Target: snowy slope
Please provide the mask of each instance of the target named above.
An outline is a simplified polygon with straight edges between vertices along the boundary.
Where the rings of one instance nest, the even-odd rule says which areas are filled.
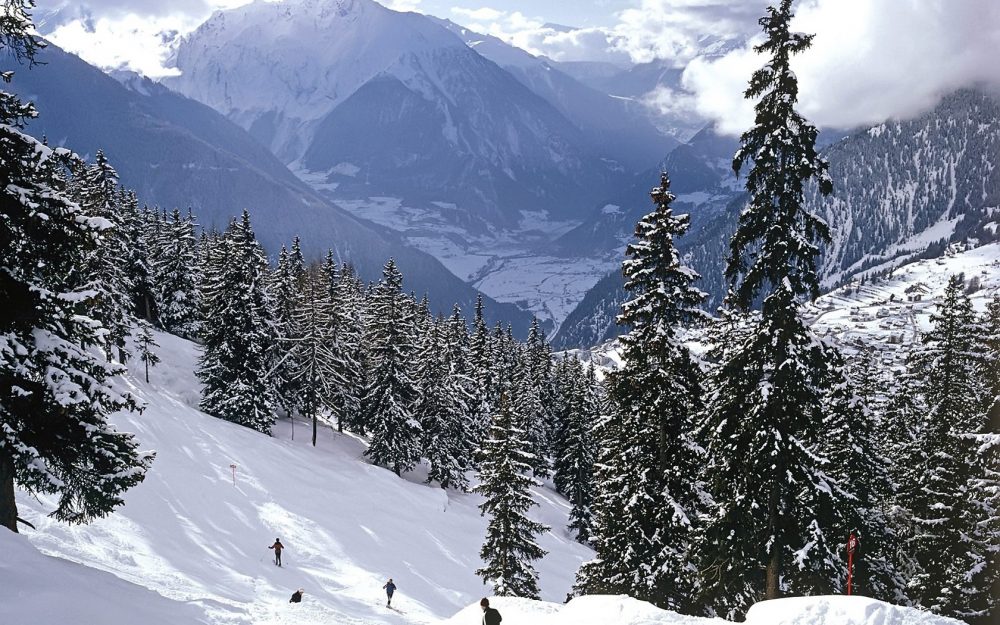
[[[658,609],[650,604],[623,596],[587,596],[574,599],[565,605],[504,598],[493,599],[490,604],[497,608],[507,622],[535,625],[725,625],[731,622],[720,619],[692,617]],[[758,603],[751,608],[745,620],[745,625],[961,625],[961,621],[934,615],[914,609],[895,606],[863,597],[821,596],[781,599]],[[481,610],[477,605],[467,607],[441,625],[469,625],[481,621]]]
[[[81,589],[86,585],[79,567],[38,557],[30,549],[88,566],[98,597],[121,594],[122,606],[108,607],[106,614],[129,614],[126,608],[146,594],[125,583],[141,585],[163,596],[150,605],[176,617],[151,622],[237,624],[292,623],[298,624],[426,623],[445,618],[489,591],[474,574],[486,523],[478,511],[479,496],[459,494],[420,484],[420,474],[403,479],[362,459],[363,441],[322,428],[317,448],[310,447],[306,429],[279,422],[273,439],[197,412],[198,386],[193,376],[197,352],[190,342],[157,333],[164,363],[151,371],[152,385],[130,379],[129,385],[149,403],[143,415],[115,417],[118,427],[136,433],[143,447],[157,450],[157,458],[145,482],[127,494],[126,504],[118,513],[87,526],[73,527],[51,521],[44,515],[54,502],[18,495],[19,512],[39,529],[24,532],[33,547],[15,542],[15,564],[33,568],[40,562],[49,562],[41,570],[51,572],[48,584],[32,577],[13,588],[0,582],[0,623],[21,623],[3,616],[31,613],[35,605],[49,602],[53,586]],[[577,567],[590,554],[564,531],[568,505],[548,489],[537,490],[536,518],[555,528],[540,540],[549,554],[540,564],[543,598],[560,602],[567,594]],[[113,625],[143,621],[77,620],[72,603],[64,603],[63,618],[32,622]],[[382,586],[390,575],[397,582],[396,611],[385,610]],[[274,567],[268,547],[278,536],[286,547],[284,568]],[[289,606],[288,597],[297,587],[305,588],[305,603]],[[237,464],[235,486],[229,464]],[[10,572],[0,567],[0,577],[6,580]]]
[[[918,333],[930,330],[930,320],[951,276],[963,273],[967,285],[976,282],[976,289],[968,289],[975,311],[982,312],[991,298],[1000,291],[1000,242],[969,249],[959,245],[949,246],[940,258],[920,260],[895,269],[891,274],[873,279],[865,276],[823,295],[805,309],[806,320],[817,333],[838,345],[849,354],[862,349],[873,349],[885,367],[890,370],[901,368],[908,351],[919,342]],[[584,354],[605,370],[617,369],[621,364],[617,339],[611,339],[589,350],[569,352]],[[699,344],[700,332],[691,332],[688,345],[697,352],[704,348]]]

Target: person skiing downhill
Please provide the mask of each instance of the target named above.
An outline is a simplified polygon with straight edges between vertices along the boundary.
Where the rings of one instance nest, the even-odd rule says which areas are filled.
[[[502,618],[499,612],[495,609],[489,606],[489,600],[486,598],[481,598],[480,605],[483,611],[483,616],[482,625],[500,625]]]
[[[387,602],[386,607],[391,607],[391,602],[396,586],[391,577],[383,587],[386,591],[387,597]]]
[[[281,567],[281,553],[284,548],[279,539],[276,537],[274,544],[269,547],[269,549],[273,549],[275,553],[275,565]]]

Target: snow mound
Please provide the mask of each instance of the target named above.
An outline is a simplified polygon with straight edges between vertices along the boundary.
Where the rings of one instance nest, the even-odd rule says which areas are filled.
[[[962,621],[932,614],[921,610],[893,605],[862,596],[821,596],[789,598],[761,602],[751,607],[746,622],[750,625],[964,625]]]
[[[730,625],[723,619],[693,617],[659,609],[648,603],[624,596],[586,596],[577,598],[564,605],[552,603],[500,597],[490,599],[491,605],[500,611],[505,623],[516,623],[520,625]],[[781,599],[762,602],[753,606],[747,616],[746,625],[963,625],[961,621],[935,615],[915,609],[896,606],[865,597],[851,596],[819,596]],[[482,621],[482,611],[476,603],[465,608],[440,625],[473,625]]]
[[[0,623],[102,625],[122,623],[141,623],[148,625],[202,624],[201,610],[197,606],[167,599],[145,588],[122,580],[112,575],[61,559],[43,555],[26,538],[0,528],[0,612]]]

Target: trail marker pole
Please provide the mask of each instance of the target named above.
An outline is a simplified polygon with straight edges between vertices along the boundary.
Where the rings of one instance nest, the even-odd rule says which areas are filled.
[[[229,465],[232,471],[233,485],[236,486],[236,482],[235,477],[237,465],[234,463]]]
[[[854,533],[852,532],[847,543],[848,563],[847,588],[847,595],[851,595],[853,587],[853,560],[855,551],[858,544],[858,541]]]

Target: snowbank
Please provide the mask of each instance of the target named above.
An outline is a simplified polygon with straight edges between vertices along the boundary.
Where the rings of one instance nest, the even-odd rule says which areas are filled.
[[[658,609],[650,604],[623,596],[587,596],[574,599],[566,605],[507,598],[490,598],[491,605],[500,610],[505,625],[733,625],[728,620],[692,617]],[[748,613],[745,625],[965,625],[959,621],[908,608],[899,607],[864,597],[820,596],[782,599],[757,603]],[[470,605],[440,625],[478,625],[482,620],[482,612],[478,605]]]
[[[122,580],[111,574],[61,559],[43,555],[24,537],[0,528],[0,623],[50,625],[62,624],[87,625],[122,625],[138,623],[153,625],[206,624],[201,609],[196,606],[167,599],[145,588]]]

